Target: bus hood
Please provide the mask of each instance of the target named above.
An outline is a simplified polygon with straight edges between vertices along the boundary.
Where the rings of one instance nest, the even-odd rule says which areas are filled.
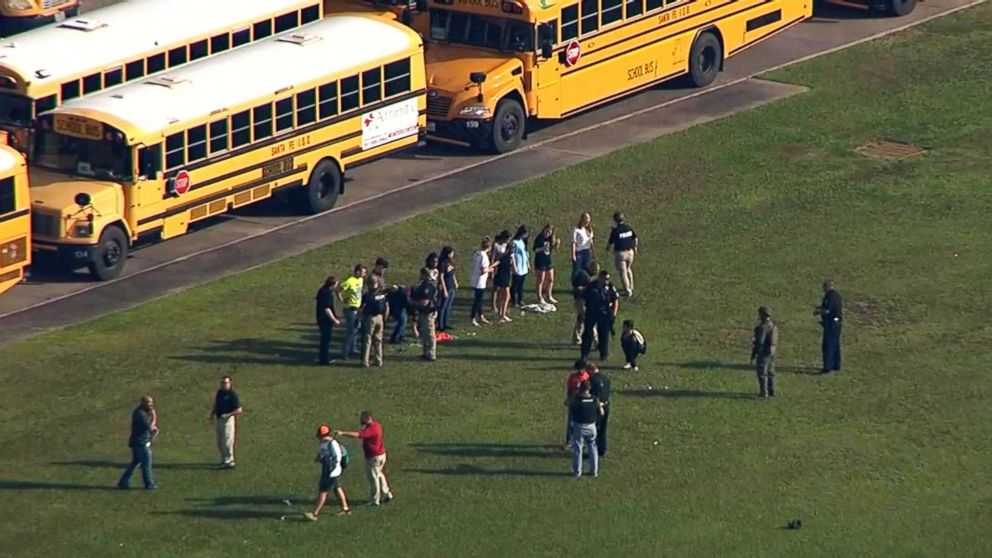
[[[124,195],[120,185],[113,182],[70,176],[38,168],[33,166],[30,170],[32,209],[46,213],[57,213],[64,216],[76,214],[81,209],[74,200],[77,194],[84,193],[90,196],[92,206],[97,214],[114,215],[122,215],[124,206]]]
[[[486,74],[486,81],[482,86],[483,90],[497,89],[506,81],[511,79],[513,70],[522,68],[522,63],[510,54],[500,53],[466,47],[453,48],[452,46],[435,44],[426,52],[426,68],[428,89],[456,95],[464,91],[476,91],[476,85],[471,82],[470,74],[474,72],[482,72]]]

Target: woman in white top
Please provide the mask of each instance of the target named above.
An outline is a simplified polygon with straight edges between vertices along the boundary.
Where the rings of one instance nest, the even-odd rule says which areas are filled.
[[[587,268],[588,264],[592,259],[592,255],[594,232],[591,223],[591,217],[589,213],[582,213],[577,226],[573,231],[572,238],[572,253],[573,273],[579,269],[583,269]]]
[[[482,323],[489,323],[482,311],[483,299],[487,286],[488,278],[495,266],[491,265],[490,254],[492,247],[492,239],[487,235],[482,241],[479,250],[473,255],[473,259],[470,279],[474,292],[474,298],[471,310],[471,320],[473,325],[478,327]]]

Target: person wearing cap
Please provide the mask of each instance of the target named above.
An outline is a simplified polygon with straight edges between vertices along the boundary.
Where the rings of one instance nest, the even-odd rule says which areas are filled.
[[[152,463],[152,442],[159,432],[153,396],[145,395],[141,399],[138,407],[132,411],[131,432],[128,442],[132,455],[132,459],[117,483],[117,487],[125,490],[129,488],[131,478],[134,470],[140,466],[145,490],[154,490],[158,487],[153,478]]]
[[[305,518],[311,521],[317,521],[320,513],[326,502],[328,493],[333,489],[342,509],[338,514],[339,516],[350,515],[351,512],[344,489],[340,484],[340,479],[344,468],[343,464],[344,454],[341,446],[334,438],[331,428],[327,424],[323,424],[318,427],[317,436],[320,441],[319,449],[315,461],[321,464],[321,473],[318,485],[318,497],[316,506],[313,512],[304,513]]]
[[[616,268],[624,290],[623,295],[628,297],[633,294],[633,272],[632,267],[638,247],[638,238],[631,226],[627,223],[623,212],[615,212],[613,217],[615,225],[611,230],[606,249],[608,253],[613,252]]]
[[[431,279],[431,271],[427,266],[420,270],[420,284],[411,292],[411,303],[417,311],[417,327],[423,353],[422,360],[436,361],[436,326],[438,291],[436,282]]]
[[[775,377],[774,363],[778,334],[777,328],[771,318],[771,311],[767,306],[758,307],[759,324],[754,329],[751,363],[756,365],[756,374],[759,386],[759,396],[765,398],[775,397],[774,375]]]
[[[841,343],[842,303],[841,297],[834,287],[834,282],[831,278],[823,282],[824,295],[820,305],[814,309],[814,315],[818,315],[823,329],[822,344],[822,354],[823,366],[820,374],[828,374],[841,369]]]

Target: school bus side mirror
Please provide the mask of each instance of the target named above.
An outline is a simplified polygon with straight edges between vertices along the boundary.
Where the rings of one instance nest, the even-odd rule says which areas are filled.
[[[550,59],[553,55],[553,45],[549,42],[543,42],[541,45],[541,56],[546,59]]]
[[[486,73],[482,72],[473,72],[469,74],[470,80],[473,84],[480,85],[486,81]]]
[[[91,198],[89,194],[85,193],[77,193],[74,198],[74,202],[81,208],[89,207],[91,203]]]
[[[538,34],[541,56],[547,59],[552,58],[556,32],[555,28],[548,24],[540,24],[538,28]]]

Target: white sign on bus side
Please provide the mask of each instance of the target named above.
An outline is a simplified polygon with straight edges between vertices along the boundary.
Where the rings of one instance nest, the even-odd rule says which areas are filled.
[[[418,113],[417,98],[412,98],[363,114],[362,119],[362,149],[367,150],[418,133]]]

